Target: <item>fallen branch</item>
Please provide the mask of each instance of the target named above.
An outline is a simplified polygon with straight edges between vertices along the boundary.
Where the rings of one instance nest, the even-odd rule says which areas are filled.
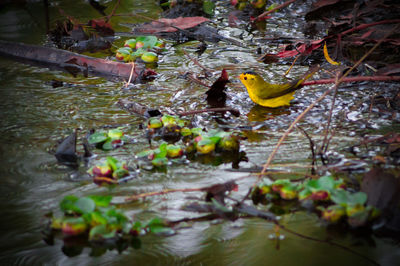
[[[205,187],[197,188],[172,189],[166,189],[161,191],[151,192],[144,193],[124,198],[126,202],[137,200],[141,198],[145,198],[151,196],[162,195],[170,193],[181,192],[208,192],[209,195],[206,197],[206,201],[208,196],[209,197],[213,197],[215,198],[219,197],[219,194],[223,194],[228,191],[237,190],[237,184],[232,180],[224,183],[220,183]]]
[[[53,66],[63,70],[67,67],[73,67],[79,72],[87,72],[101,76],[122,78],[125,79],[129,79],[133,65],[114,61],[91,57],[64,50],[42,46],[11,42],[0,40],[0,54],[7,56],[13,59],[22,59],[27,60],[27,63],[38,63],[42,66],[48,67]],[[135,65],[135,70],[132,76],[133,81],[141,77],[136,73],[144,73],[143,76],[146,76],[146,72],[142,67]]]
[[[355,77],[347,77],[342,79],[340,83],[356,82],[367,81],[400,81],[400,76],[359,76]],[[326,79],[316,80],[306,81],[301,85],[306,86],[325,84],[335,83],[336,79],[332,78],[333,79]]]
[[[383,24],[395,24],[400,23],[400,19],[394,19],[392,20],[385,20],[371,23],[367,24],[362,24],[356,27],[349,29],[338,34],[333,36],[338,36],[340,37],[347,34],[370,27]],[[384,41],[390,34],[385,37],[386,38],[381,39],[381,41]],[[328,38],[331,37],[330,35]]]

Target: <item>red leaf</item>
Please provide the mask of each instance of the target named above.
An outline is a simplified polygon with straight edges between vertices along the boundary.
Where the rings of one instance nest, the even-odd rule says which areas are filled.
[[[172,19],[164,18],[154,21],[150,23],[144,24],[134,29],[134,32],[139,33],[146,33],[151,34],[163,32],[174,32],[179,30],[177,29],[186,29],[194,27],[204,22],[208,21],[210,20],[204,17],[198,16],[196,17],[180,17]]]
[[[277,56],[283,58],[292,57],[298,55],[299,53],[304,55],[311,54],[312,51],[320,47],[321,46],[324,39],[319,39],[321,40],[317,40],[310,42],[312,43],[302,43],[294,49],[290,50],[285,50],[285,48],[277,54]]]
[[[221,76],[214,82],[210,88],[206,93],[208,96],[209,97],[214,97],[224,93],[225,87],[228,82],[229,84],[229,77],[227,72],[224,68],[221,72]]]

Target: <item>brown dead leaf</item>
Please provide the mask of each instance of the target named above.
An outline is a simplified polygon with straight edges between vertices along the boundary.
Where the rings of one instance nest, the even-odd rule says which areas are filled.
[[[172,19],[164,18],[159,19],[154,21],[150,23],[143,24],[133,30],[136,33],[141,33],[152,34],[164,32],[174,32],[180,29],[187,29],[192,28],[204,22],[208,21],[210,20],[204,17],[198,16],[196,17],[180,17]]]

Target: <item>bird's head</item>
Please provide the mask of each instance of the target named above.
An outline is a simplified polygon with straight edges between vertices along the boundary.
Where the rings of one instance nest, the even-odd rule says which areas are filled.
[[[261,76],[256,73],[257,72],[251,71],[247,71],[241,74],[240,74],[239,78],[241,81],[245,86],[249,86],[253,85],[261,80],[262,80]]]

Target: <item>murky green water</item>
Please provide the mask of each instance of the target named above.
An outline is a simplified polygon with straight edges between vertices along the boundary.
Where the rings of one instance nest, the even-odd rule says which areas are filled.
[[[50,153],[59,139],[67,135],[76,127],[83,132],[108,125],[123,125],[136,142],[109,153],[96,151],[100,155],[91,164],[101,161],[110,154],[134,164],[134,154],[147,146],[144,133],[139,127],[143,120],[122,110],[115,104],[118,99],[131,99],[167,112],[175,112],[206,108],[205,88],[177,77],[189,70],[199,74],[202,70],[180,52],[182,46],[192,55],[198,43],[194,42],[176,47],[170,47],[156,69],[160,76],[153,82],[124,89],[122,82],[109,81],[98,77],[73,77],[67,73],[31,66],[0,57],[0,102],[1,135],[0,196],[1,222],[0,265],[266,265],[369,265],[363,258],[328,244],[310,241],[285,233],[278,250],[275,242],[267,237],[274,232],[273,224],[257,219],[240,220],[212,225],[208,222],[198,222],[170,237],[144,236],[140,250],[129,248],[121,254],[114,250],[94,258],[86,247],[80,255],[70,258],[62,252],[63,242],[58,238],[51,247],[42,240],[43,214],[58,208],[58,203],[65,195],[112,194],[119,200],[133,194],[170,188],[184,188],[201,187],[226,181],[249,174],[230,171],[231,163],[215,166],[196,163],[170,167],[166,173],[139,172],[138,178],[120,186],[111,192],[105,188],[98,187],[85,177],[83,167],[79,173],[57,164],[55,157]],[[227,68],[233,82],[228,89],[229,98],[227,104],[240,110],[242,114],[239,118],[227,115],[221,120],[232,127],[253,126],[259,130],[248,135],[249,139],[241,143],[249,161],[240,163],[241,168],[263,165],[279,138],[294,118],[327,88],[322,86],[298,92],[294,105],[275,114],[254,106],[235,77],[243,70],[265,68],[263,75],[277,82],[288,66],[264,67],[255,60],[254,47],[240,48],[222,42],[209,45],[209,49],[198,60],[213,71],[214,81],[222,68]],[[371,236],[367,238],[327,231],[314,214],[300,213],[282,216],[282,223],[292,230],[321,239],[329,238],[384,265],[396,265],[400,258],[399,248],[393,241]],[[44,10],[42,1],[21,2],[3,6],[0,12],[0,38],[4,40],[40,44],[45,42]],[[356,93],[343,89],[337,100],[333,125],[337,130],[330,146],[339,151],[358,140],[366,127],[356,121],[369,114],[351,113],[354,103],[361,103],[373,93],[370,86],[363,84]],[[126,211],[139,219],[149,219],[158,216],[173,220],[198,215],[180,210],[182,206],[202,194],[192,193],[176,193],[151,198],[127,206]],[[290,170],[293,174],[306,173],[310,155],[308,139],[298,132],[294,132],[282,147],[273,163],[284,165],[276,168]],[[50,22],[55,22],[58,8],[82,21],[99,16],[85,1],[50,1]],[[302,125],[315,140],[322,135],[332,98],[326,98],[308,115]],[[154,18],[160,11],[154,1],[122,1],[117,13],[139,13]],[[293,11],[293,18],[283,17],[269,28],[272,35],[280,31],[283,35],[302,36],[295,23],[299,14]],[[203,114],[194,117],[194,122],[203,127],[220,127],[214,116]],[[229,28],[224,21],[222,32],[235,39],[242,33],[245,39],[260,38],[256,31],[253,36],[240,30]],[[377,118],[372,113],[369,126],[371,130],[393,127],[389,119]],[[113,26],[118,31],[128,31],[120,22],[138,23],[144,20],[134,17],[113,17]],[[240,199],[254,182],[254,177],[239,181],[239,191],[234,197]],[[62,80],[65,86],[55,88],[51,87],[51,80]],[[291,74],[293,77],[305,71],[303,67],[296,67]],[[105,12],[110,12],[116,1],[102,1],[110,7]],[[343,119],[350,114],[352,119]]]

